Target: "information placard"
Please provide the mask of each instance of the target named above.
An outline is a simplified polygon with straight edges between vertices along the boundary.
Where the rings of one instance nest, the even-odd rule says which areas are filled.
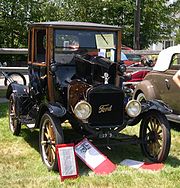
[[[78,175],[78,173],[76,159],[74,149],[74,144],[58,144],[60,145],[56,145],[56,151],[58,159],[58,164],[60,176],[62,181],[65,179],[70,178],[76,178]]]
[[[104,155],[90,142],[85,138],[79,143],[75,146],[75,152],[78,157],[91,169],[96,173],[99,174],[106,174],[110,173],[116,169],[116,165],[114,164]]]

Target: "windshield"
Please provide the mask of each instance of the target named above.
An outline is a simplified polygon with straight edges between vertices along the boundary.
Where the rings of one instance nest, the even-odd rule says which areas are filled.
[[[141,56],[140,55],[130,54],[125,54],[128,59],[128,60],[138,62],[142,61],[141,60]]]
[[[116,61],[116,49],[117,33],[115,32],[105,31],[83,30],[63,30],[57,29],[55,30],[54,41],[54,60],[59,63],[65,64],[69,64],[73,63],[72,60],[75,54],[94,56],[102,56],[107,58],[111,60],[112,61]]]

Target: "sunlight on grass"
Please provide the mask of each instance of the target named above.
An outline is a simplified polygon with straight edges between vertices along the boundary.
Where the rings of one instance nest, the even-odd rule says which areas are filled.
[[[43,164],[39,152],[38,139],[39,131],[35,130],[32,132],[23,126],[20,136],[13,136],[10,132],[8,127],[7,104],[0,104],[0,175],[0,187],[5,188],[22,188],[20,187],[35,188],[63,187],[82,188],[103,188],[107,187],[114,188],[128,187],[141,188],[169,187],[174,188],[179,187],[180,183],[180,132],[172,129],[172,144],[170,154],[165,164],[165,166],[160,172],[155,172],[144,170],[139,170],[119,165],[122,160],[127,158],[141,161],[145,160],[138,145],[131,145],[129,144],[116,146],[109,150],[103,147],[98,148],[112,161],[117,165],[117,169],[112,174],[104,176],[95,175],[83,162],[78,159],[79,174],[80,174],[79,178],[74,180],[65,180],[64,182],[60,182],[60,178],[58,172],[49,172]],[[139,125],[132,127],[128,127],[123,133],[134,135],[134,134],[138,135]],[[66,129],[66,134],[71,129]]]

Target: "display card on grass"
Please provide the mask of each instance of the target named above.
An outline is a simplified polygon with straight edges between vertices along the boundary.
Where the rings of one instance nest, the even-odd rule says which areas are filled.
[[[79,143],[75,146],[75,152],[78,157],[92,170],[97,174],[108,174],[112,172],[116,169],[116,165],[114,164],[104,155],[90,142],[85,138]]]
[[[56,151],[58,160],[58,164],[60,176],[62,181],[65,179],[70,178],[77,178],[78,174],[77,164],[76,162],[76,158],[74,150],[74,144],[58,144],[60,145],[56,145]]]

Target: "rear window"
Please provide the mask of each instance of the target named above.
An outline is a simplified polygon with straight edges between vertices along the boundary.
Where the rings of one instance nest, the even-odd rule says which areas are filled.
[[[169,69],[179,70],[180,68],[180,53],[177,53],[173,55],[171,61]]]

